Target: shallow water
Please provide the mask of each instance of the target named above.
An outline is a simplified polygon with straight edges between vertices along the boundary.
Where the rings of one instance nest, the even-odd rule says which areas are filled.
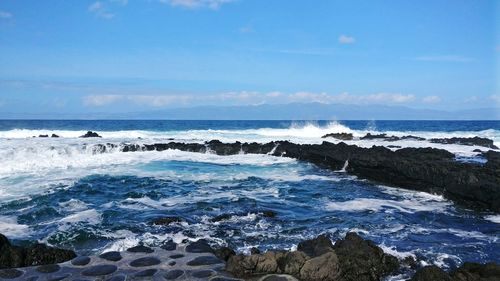
[[[0,232],[21,243],[35,238],[53,245],[73,248],[84,255],[110,250],[121,250],[142,243],[154,246],[171,239],[177,242],[205,238],[215,244],[228,245],[244,252],[256,246],[262,250],[294,248],[298,242],[327,232],[334,239],[341,238],[349,231],[356,231],[366,238],[374,240],[387,251],[401,257],[411,255],[420,259],[422,263],[432,263],[445,267],[453,267],[465,261],[500,261],[500,221],[498,215],[465,210],[438,196],[377,185],[339,172],[334,172],[288,158],[265,155],[243,155],[223,156],[175,151],[122,153],[118,149],[98,154],[92,149],[95,143],[148,142],[165,141],[167,137],[183,135],[186,140],[194,134],[188,130],[168,131],[141,131],[144,138],[138,141],[135,137],[137,124],[101,132],[103,139],[77,139],[81,128],[58,126],[45,129],[36,127],[5,128],[0,132]],[[202,141],[220,137],[238,140],[261,137],[266,141],[289,137],[299,142],[321,142],[320,134],[331,131],[333,127],[347,125],[335,123],[325,127],[309,125],[296,128],[228,128],[221,126],[210,129],[193,127],[206,135],[189,139],[189,141]],[[20,132],[32,134],[43,132],[51,133],[56,131],[66,138],[54,139],[10,137],[6,135]],[[179,216],[184,222],[163,226],[155,226],[150,223],[153,219],[167,216]],[[468,131],[470,135],[496,132],[498,123],[493,126],[478,127],[478,131]],[[470,151],[475,147],[449,146],[458,154]],[[428,134],[454,135],[459,131],[442,129]],[[230,214],[226,219],[216,222],[211,219],[224,214]],[[263,211],[276,211],[276,217],[265,217]],[[411,128],[406,131],[398,129],[397,134],[408,134]],[[357,134],[364,132],[345,127]],[[121,135],[106,136],[107,132]],[[272,131],[271,137],[262,133]]]

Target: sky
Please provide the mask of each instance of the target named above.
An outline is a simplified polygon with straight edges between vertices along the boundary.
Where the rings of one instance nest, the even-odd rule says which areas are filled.
[[[91,114],[96,112],[121,113],[211,105],[218,106],[305,103],[402,106],[443,110],[455,110],[500,107],[500,1],[426,0],[419,1],[305,0],[128,0],[72,1],[68,0],[0,0],[0,113],[64,114],[69,113]]]

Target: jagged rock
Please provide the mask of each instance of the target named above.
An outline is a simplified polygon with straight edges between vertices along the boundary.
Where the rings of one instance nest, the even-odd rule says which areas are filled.
[[[59,138],[59,136],[55,134],[53,134],[52,133],[51,138]]]
[[[276,217],[277,213],[275,211],[269,210],[264,211],[262,213],[263,217],[269,218],[273,218]]]
[[[412,276],[411,281],[452,281],[451,277],[445,271],[440,268],[436,266],[427,266],[417,271],[413,277]]]
[[[238,277],[248,278],[255,275],[268,274],[288,274],[307,281],[334,280],[363,280],[375,281],[392,273],[399,268],[399,263],[396,258],[385,253],[371,241],[363,239],[354,233],[348,233],[345,239],[337,241],[335,245],[324,235],[300,243],[296,251],[292,252],[276,251],[269,251],[263,254],[241,255],[234,255],[229,258],[226,265],[226,270]]]
[[[42,135],[37,136],[40,138],[45,138],[50,137],[48,135],[44,134]]]
[[[223,214],[219,215],[214,217],[215,218],[210,219],[211,222],[219,222],[221,221],[230,219],[233,215],[231,214]]]
[[[255,247],[253,247],[250,249],[250,253],[253,255],[255,254],[259,254],[261,253],[259,249]]]
[[[64,262],[72,259],[76,257],[74,251],[49,247],[43,244],[36,244],[26,247],[13,246],[4,235],[0,234],[0,268],[7,268],[20,267],[51,264]]]
[[[451,273],[452,280],[461,281],[500,281],[500,264],[494,263],[489,263],[483,264],[467,262],[460,267],[452,272]]]
[[[345,238],[336,242],[333,248],[338,257],[341,270],[341,280],[373,281],[382,279],[380,278],[394,272],[399,268],[399,262],[396,257],[385,253],[382,249],[369,240],[365,240],[355,233],[352,232],[347,234]]]
[[[225,261],[227,261],[231,256],[236,255],[235,251],[228,247],[223,247],[216,249],[213,251],[215,256]]]
[[[463,137],[443,138],[435,138],[428,140],[432,143],[449,144],[456,144],[472,146],[477,145],[475,146],[480,146],[495,149],[499,149],[493,144],[493,140],[486,138],[476,137],[478,136],[470,138]]]
[[[335,280],[343,280],[339,279],[340,275],[340,268],[339,261],[337,256],[334,252],[330,252],[320,256],[307,260],[302,267],[299,276],[301,280],[306,281],[312,281]]]
[[[352,140],[353,138],[353,134],[351,133],[330,133],[323,136],[321,137],[323,138],[327,138],[329,137],[341,140]]]
[[[330,239],[325,235],[321,235],[317,237],[317,238],[300,242],[297,247],[297,251],[302,251],[310,257],[316,257],[325,254],[325,253],[333,251],[333,245]]]
[[[95,132],[89,131],[87,133],[79,137],[82,138],[91,138],[96,137],[100,138],[102,137]]]

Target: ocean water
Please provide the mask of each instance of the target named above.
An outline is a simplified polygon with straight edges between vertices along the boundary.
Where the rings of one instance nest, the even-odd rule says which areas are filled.
[[[339,172],[322,169],[310,164],[283,157],[247,154],[220,156],[208,153],[194,153],[171,150],[159,152],[120,152],[120,143],[184,142],[201,142],[217,139],[225,142],[289,140],[299,143],[322,143],[324,133],[347,132],[359,137],[369,132],[401,136],[410,134],[427,138],[440,137],[488,137],[500,147],[500,121],[214,121],[26,121],[0,120],[0,232],[19,243],[37,240],[56,246],[72,248],[82,254],[95,254],[111,250],[121,250],[140,244],[157,246],[168,240],[179,242],[204,238],[217,245],[227,245],[246,253],[253,247],[261,249],[292,249],[302,240],[326,233],[333,238],[341,238],[349,231],[355,231],[381,245],[386,251],[399,257],[414,256],[423,264],[435,264],[450,269],[466,261],[500,261],[500,215],[466,210],[439,196],[380,185]],[[347,143],[368,147],[375,145],[397,145],[403,147],[435,147],[448,149],[460,157],[476,157],[475,149],[487,149],[473,146],[432,144],[426,141],[407,140],[395,142],[354,140]],[[167,216],[182,217],[182,222],[161,226],[152,225],[151,220]],[[119,145],[103,153],[96,152],[94,145],[109,143]],[[104,138],[86,139],[77,138],[88,130],[96,131]],[[61,138],[31,138],[40,134],[58,134]],[[275,211],[276,217],[264,216],[265,211]],[[227,215],[221,220],[213,220],[219,215]]]

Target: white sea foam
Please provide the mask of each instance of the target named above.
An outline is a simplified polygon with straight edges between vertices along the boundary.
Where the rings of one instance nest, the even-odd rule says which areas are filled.
[[[28,225],[20,224],[18,223],[17,218],[18,217],[12,216],[0,216],[0,232],[10,238],[28,237],[31,232]]]
[[[84,223],[92,225],[95,225],[100,223],[102,218],[100,214],[94,209],[89,209],[87,210],[81,211],[67,216],[59,220],[60,223],[65,226],[68,225],[78,223]]]
[[[436,202],[432,203],[428,201],[409,200],[407,199],[399,201],[394,200],[390,200],[367,198],[359,198],[353,200],[342,202],[331,202],[326,205],[327,210],[334,211],[359,212],[364,211],[369,211],[378,212],[383,210],[389,212],[395,209],[401,212],[410,213],[423,211],[432,212],[436,211],[443,212],[448,204],[444,204],[440,202]]]
[[[485,219],[495,223],[500,224],[500,215],[488,215],[490,216],[486,216]]]

